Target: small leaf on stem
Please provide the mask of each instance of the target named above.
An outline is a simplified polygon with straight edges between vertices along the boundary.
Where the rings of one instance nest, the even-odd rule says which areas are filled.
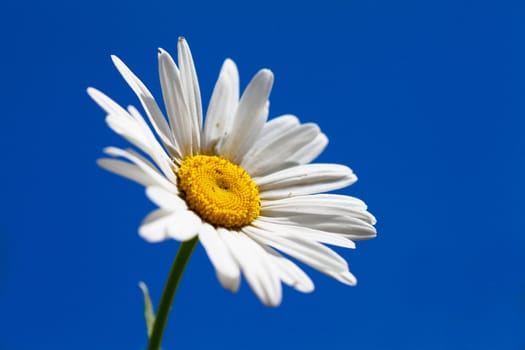
[[[153,309],[153,307],[149,293],[149,291],[145,283],[141,281],[140,283],[139,281],[139,286],[143,293],[144,299],[144,314],[146,323],[148,338],[152,335],[151,334],[155,320],[155,315]]]

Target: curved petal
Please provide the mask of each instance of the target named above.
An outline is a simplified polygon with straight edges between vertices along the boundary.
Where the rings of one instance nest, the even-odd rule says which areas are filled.
[[[175,181],[176,177],[172,169],[176,166],[158,143],[149,129],[145,130],[143,125],[133,117],[120,115],[110,114],[106,117],[106,122],[113,131],[141,150],[151,158],[167,178],[171,181]],[[135,110],[131,106],[129,110],[133,113],[139,113]],[[145,127],[149,128],[146,124]]]
[[[159,186],[155,176],[152,177],[149,173],[145,171],[141,168],[134,164],[120,160],[107,158],[97,159],[97,164],[102,168],[108,171],[138,183],[146,187],[151,186]]]
[[[202,221],[196,214],[191,211],[187,210],[176,211],[172,216],[171,221],[167,222],[166,230],[168,236],[174,239],[181,241],[185,241],[189,240],[193,238],[197,235],[200,230],[202,226]]]
[[[268,99],[273,83],[273,74],[270,70],[264,69],[258,72],[247,87],[240,101],[233,120],[230,134],[220,141],[217,149],[219,154],[237,164],[238,164],[253,142],[258,136],[267,120],[269,104]]]
[[[303,226],[287,219],[288,218],[276,218],[260,216],[252,224],[253,226],[261,228],[274,234],[285,238],[290,237],[299,237],[326,244],[353,249],[355,248],[355,243],[343,235],[335,233],[323,231]]]
[[[280,170],[294,166],[301,165],[309,163],[319,156],[328,144],[328,139],[316,126],[312,128],[312,124],[304,124],[300,125],[299,120],[294,115],[284,115],[273,119],[266,123],[257,140],[243,158],[241,164],[252,176],[262,176],[271,172]],[[304,132],[312,132],[312,130],[317,131],[316,135],[305,135]],[[269,163],[265,166],[261,166],[260,162]],[[294,132],[301,133],[297,136],[293,135]],[[269,162],[268,159],[273,159],[273,162]],[[274,152],[276,148],[279,152]],[[303,129],[306,127],[311,129]]]
[[[266,232],[263,230],[259,230],[252,227],[247,227],[245,231],[248,236],[259,242],[267,244],[280,250],[304,263],[333,278],[343,283],[350,285],[355,285],[357,281],[354,276],[349,272],[347,263],[339,255],[331,250],[319,244],[313,250],[303,243],[313,243],[306,240],[302,242],[302,246],[291,240],[282,239],[272,235],[272,232]],[[331,266],[327,265],[327,259],[330,255],[334,255],[344,262],[345,267]],[[318,251],[319,247],[326,249],[324,252]]]
[[[149,242],[154,243],[163,241],[168,239],[167,233],[165,228],[166,226],[166,221],[169,220],[172,215],[172,212],[162,209],[156,209],[147,216],[143,221],[139,229],[139,235],[144,239]]]
[[[199,85],[196,71],[191,52],[186,40],[182,37],[179,37],[178,44],[178,59],[180,67],[181,80],[183,91],[189,110],[191,118],[193,130],[196,131],[193,138],[194,146],[193,152],[198,154],[200,147],[200,133],[202,129],[202,121],[203,117],[202,112],[202,105]]]
[[[154,165],[146,159],[134,151],[135,150],[127,149],[125,150],[114,147],[106,147],[103,151],[107,154],[116,157],[122,157],[127,159],[133,163],[152,179],[157,185],[163,187],[168,190],[176,193],[177,189],[175,184],[166,179],[162,174],[160,174]],[[108,165],[108,162],[98,162],[103,166]],[[113,169],[107,169],[111,171]]]
[[[322,220],[322,217],[311,215],[301,215],[290,218],[297,224],[327,232],[339,233],[352,240],[364,240],[376,237],[376,231],[375,227],[368,223],[358,219],[346,216],[332,217],[329,219]]]
[[[345,166],[336,164],[307,164],[286,169],[266,176],[254,178],[255,183],[259,186],[261,199],[265,200],[272,199],[277,199],[295,196],[329,191],[339,189],[350,185],[357,180],[357,176],[353,173],[351,169]]]
[[[157,149],[151,141],[147,137],[143,130],[141,130],[133,118],[127,117],[121,115],[109,114],[106,118],[107,125],[116,133],[138,148],[152,158],[162,171],[165,176],[170,177],[170,181],[176,179],[170,167],[170,161],[168,157],[161,154],[165,152],[161,149]]]
[[[376,230],[374,226],[362,220],[348,216],[335,216],[308,214],[297,214],[297,215],[282,217],[260,217],[259,219],[263,221],[285,226],[300,227],[308,228],[312,230],[324,232],[328,234],[337,234],[354,241],[369,239],[376,237]]]
[[[244,233],[258,242],[271,246],[322,272],[327,271],[343,271],[348,270],[348,266],[345,260],[335,252],[329,248],[315,241],[291,234],[286,237],[274,234],[274,231],[270,231],[250,226],[242,228]],[[284,225],[279,229],[283,232],[286,231],[287,227]]]
[[[283,282],[298,291],[305,293],[311,293],[314,289],[314,284],[308,275],[294,263],[273,249],[267,246],[262,246],[264,250],[268,253],[276,271]]]
[[[315,215],[338,216],[350,216],[361,220],[372,225],[376,223],[375,217],[367,211],[367,207],[365,203],[354,197],[331,194],[318,194],[316,195],[299,196],[270,201],[263,201],[261,214],[265,216],[278,217],[282,217],[300,215]]]
[[[357,284],[357,280],[355,276],[349,271],[337,272],[329,271],[331,272],[326,272],[327,275],[335,279],[340,282],[351,286],[355,286]]]
[[[146,194],[149,199],[154,203],[161,208],[172,211],[187,210],[187,206],[184,200],[179,197],[176,193],[170,192],[161,187],[151,186],[146,189]]]
[[[257,148],[252,148],[246,155],[241,163],[242,167],[247,170],[250,175],[254,177],[259,177],[269,173],[274,172],[293,166],[300,165],[293,157],[294,154],[314,139],[320,134],[320,128],[316,125],[311,123],[307,124],[298,125],[282,132],[279,136],[274,138],[261,147]]]
[[[159,48],[158,58],[159,62],[159,73],[163,95],[174,138],[180,147],[182,157],[193,154],[193,143],[199,139],[196,135],[199,130],[194,127],[193,119],[186,100],[184,90],[180,73],[175,63],[170,55],[164,50]]]
[[[170,168],[173,163],[162,147],[158,142],[150,128],[139,113],[134,107],[130,106],[127,111],[102,92],[93,88],[88,88],[88,93],[93,100],[102,108],[107,112],[106,122],[111,129],[147,154],[155,161],[166,177],[173,181],[174,175]]]
[[[296,116],[287,114],[282,116],[276,117],[268,121],[264,126],[256,141],[254,142],[252,147],[250,150],[254,149],[258,149],[264,146],[275,138],[286,132],[286,131],[299,125],[299,121]]]
[[[127,111],[101,91],[95,88],[89,87],[87,90],[88,95],[108,114],[114,114],[118,115],[121,114],[126,115]]]
[[[112,55],[111,57],[114,64],[123,77],[139,99],[154,129],[167,149],[169,153],[175,156],[180,156],[180,150],[176,142],[172,136],[170,129],[157,103],[148,89],[128,67],[116,56]]]
[[[230,251],[217,232],[211,225],[204,223],[199,233],[199,239],[205,250],[216,271],[218,279],[223,287],[233,292],[238,290],[240,283],[240,270],[239,266],[233,257]]]
[[[192,211],[183,210],[175,212],[167,210],[161,208],[154,211],[145,218],[139,229],[139,233],[141,237],[150,242],[156,242],[170,238],[180,241],[186,241],[195,237],[202,226],[202,222]]]
[[[227,136],[230,132],[233,120],[239,99],[239,79],[237,67],[232,60],[226,59],[222,67],[217,81],[213,91],[206,115],[202,141],[203,151],[209,154],[216,154],[215,147],[221,138]]]
[[[135,145],[142,150],[153,159],[163,173],[171,182],[176,183],[176,178],[175,171],[178,167],[157,141],[155,136],[138,110],[132,106],[128,106],[128,110],[130,115],[137,125],[137,129],[140,129],[145,136],[147,140],[143,146]],[[173,159],[177,159],[177,156],[173,155]]]
[[[269,258],[267,253],[258,244],[239,232],[220,229],[219,232],[220,236],[229,247],[232,254],[233,254],[245,276],[247,281],[251,287],[263,304],[274,307],[280,304],[282,297],[282,288],[280,280],[276,272],[272,269],[273,265]]]
[[[316,159],[323,151],[326,147],[328,143],[328,139],[326,135],[320,132],[314,139],[312,139],[309,143],[305,145],[300,149],[292,156],[290,158],[297,162],[297,164],[307,164]]]

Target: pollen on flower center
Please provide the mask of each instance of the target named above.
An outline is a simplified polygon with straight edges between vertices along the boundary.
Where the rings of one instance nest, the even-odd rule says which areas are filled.
[[[225,159],[215,156],[197,155],[188,157],[183,160],[177,173],[179,191],[181,196],[186,202],[189,208],[199,215],[205,221],[215,226],[231,229],[238,229],[250,224],[260,213],[260,200],[257,186],[245,170]]]

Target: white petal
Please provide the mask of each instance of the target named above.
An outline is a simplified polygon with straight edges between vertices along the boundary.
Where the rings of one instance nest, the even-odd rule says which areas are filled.
[[[137,109],[130,105],[128,108],[130,114],[136,121],[143,131],[148,136],[149,140],[149,145],[150,149],[144,149],[144,152],[148,154],[155,162],[159,167],[164,174],[171,182],[175,183],[176,181],[175,169],[178,169],[178,166],[174,163],[170,157],[164,150],[161,145],[157,142],[155,137],[144,119]],[[180,161],[175,155],[172,157]]]
[[[274,307],[280,304],[282,297],[282,288],[279,277],[272,268],[272,263],[269,259],[268,254],[256,243],[244,235],[238,232],[219,229],[219,233],[222,239],[226,242],[244,274],[248,283],[263,304]]]
[[[320,134],[320,130],[317,125],[311,123],[296,126],[285,131],[261,147],[257,148],[252,148],[245,156],[240,165],[253,177],[259,177],[266,174],[284,169],[292,166],[301,165],[293,157],[294,154],[314,139]]]
[[[180,157],[180,151],[175,141],[171,136],[171,132],[167,123],[157,103],[147,88],[127,66],[116,56],[112,55],[113,62],[123,77],[138,97],[150,121],[159,137],[170,153],[175,156]]]
[[[127,159],[138,166],[145,173],[155,181],[156,185],[163,187],[169,191],[176,191],[176,185],[169,181],[161,174],[158,171],[153,164],[133,150],[129,149],[124,150],[114,147],[108,147],[103,150],[107,154],[116,157],[122,157]]]
[[[232,127],[233,118],[238,104],[239,96],[239,78],[237,68],[235,64],[231,59],[226,59],[223,65],[211,97],[206,116],[203,141],[203,148],[206,153],[212,154],[216,153],[215,147],[220,139],[228,135]]]
[[[340,282],[351,286],[355,286],[357,284],[357,280],[355,276],[350,272],[349,271],[339,272],[335,272],[329,271],[331,272],[326,272],[326,274],[332,277]]]
[[[196,236],[201,227],[202,223],[200,219],[192,212],[183,210],[174,213],[174,212],[163,209],[157,209],[147,216],[139,229],[140,236],[151,242],[157,242],[168,238],[172,238],[181,241],[186,241],[191,239]]]
[[[332,250],[315,241],[311,240],[295,235],[290,235],[287,237],[280,236],[272,232],[249,226],[243,228],[243,232],[260,243],[269,245],[295,258],[312,267],[321,271],[344,271],[349,268],[345,260]],[[283,225],[281,231],[283,232],[288,228]]]
[[[127,114],[127,111],[102,92],[94,88],[90,87],[87,90],[88,95],[104,110],[109,114]]]
[[[283,218],[278,218],[259,216],[253,225],[259,227],[276,235],[284,237],[296,236],[322,243],[347,248],[354,249],[356,244],[345,236],[340,234],[313,229],[292,221],[285,217]],[[286,226],[286,230],[282,228]]]
[[[337,207],[343,207],[342,210],[346,210],[346,208],[358,210],[367,210],[367,204],[358,198],[350,196],[334,194],[317,194],[311,195],[299,196],[274,200],[263,201],[263,205],[269,207],[281,207],[296,204],[302,206],[309,203],[313,205],[316,204],[320,206]]]
[[[149,242],[159,242],[168,239],[166,228],[167,223],[169,222],[172,215],[172,212],[161,209],[156,209],[147,216],[143,221],[139,229],[139,235],[144,239]]]
[[[162,49],[159,49],[158,59],[159,61],[159,72],[164,100],[170,121],[172,131],[176,141],[180,146],[182,157],[193,154],[193,144],[196,131],[193,126],[192,119],[188,105],[188,101],[185,98],[180,73],[175,63],[170,55]]]
[[[262,206],[262,215],[274,217],[282,217],[298,215],[315,215],[338,216],[350,216],[364,221],[370,224],[376,224],[376,218],[366,210],[366,205],[360,200],[354,197],[330,194],[320,194],[316,195],[299,196],[270,201],[263,201]]]
[[[283,256],[273,249],[267,246],[262,246],[269,255],[279,276],[284,283],[303,293],[308,293],[314,291],[314,285],[312,281],[307,274],[294,263],[288,259]]]
[[[97,160],[97,164],[102,168],[106,170],[136,182],[146,187],[149,186],[159,186],[158,182],[156,181],[156,177],[151,177],[150,174],[134,164],[129,163],[124,161],[115,159],[104,158]]]
[[[172,220],[167,227],[167,232],[168,236],[174,239],[181,241],[185,241],[189,240],[193,238],[197,235],[200,230],[202,226],[202,221],[196,214],[191,211],[187,210],[184,210],[176,212],[172,215]]]
[[[277,117],[270,120],[265,124],[262,130],[257,139],[254,143],[252,147],[254,149],[258,149],[264,146],[275,138],[284,133],[288,130],[295,127],[299,125],[299,121],[297,117],[292,115],[283,115],[278,117]]]
[[[297,214],[297,215],[281,217],[265,217],[261,216],[257,219],[263,220],[261,221],[287,226],[307,228],[311,230],[323,232],[330,235],[335,234],[353,240],[361,240],[370,239],[376,237],[376,228],[369,223],[354,217],[346,216],[331,216],[311,214]],[[317,241],[326,242],[319,238]]]
[[[240,270],[237,263],[231,254],[228,248],[219,235],[215,228],[208,224],[204,223],[199,233],[199,239],[204,248],[216,271],[218,279],[223,287],[233,292],[238,290],[240,283]]]
[[[252,146],[243,160],[243,166],[253,177],[262,175],[250,170],[253,165],[245,162],[253,162],[254,153],[259,153],[259,158],[266,157],[260,155],[260,151],[286,134],[301,127],[300,123],[296,117],[292,115],[284,115],[273,119],[266,123],[256,142]],[[328,138],[323,133],[319,133],[314,137],[303,141],[300,147],[291,155],[285,158],[279,159],[279,165],[274,169],[283,169],[287,167],[305,164],[309,163],[320,155],[328,143]],[[291,137],[289,141],[293,145],[297,145],[297,140]],[[270,157],[274,155],[270,151]],[[269,172],[270,170],[265,171]]]
[[[263,69],[257,73],[247,87],[239,103],[232,125],[231,134],[226,137],[223,141],[219,143],[218,148],[220,155],[238,164],[244,155],[248,150],[261,131],[267,119],[269,104],[268,99],[273,83],[273,73],[267,69]]]
[[[357,180],[357,176],[353,173],[351,169],[345,166],[336,164],[308,164],[287,169],[259,178],[254,178],[255,183],[258,185],[261,193],[261,199],[276,199],[329,191],[349,186]]]
[[[295,160],[299,164],[308,164],[319,156],[323,151],[328,144],[328,140],[327,136],[321,133],[312,140],[307,144],[305,145],[292,156],[290,158]]]
[[[343,268],[332,268],[322,263],[314,257],[302,254],[301,249],[297,249],[297,247],[288,247],[286,242],[281,242],[273,236],[271,232],[266,232],[248,227],[251,230],[246,230],[247,234],[254,239],[272,246],[292,256],[306,264],[335,279],[345,284],[353,286],[357,283],[357,281],[353,274],[350,273],[347,265]],[[336,253],[328,249],[332,253],[341,259]],[[320,245],[322,248],[327,248],[321,245]]]
[[[301,125],[296,117],[292,115],[284,115],[273,119],[266,123],[258,139],[244,157],[242,161],[242,166],[254,177],[261,176],[270,172],[284,169],[290,167],[309,163],[317,157],[324,149],[328,143],[328,138],[323,134],[318,131],[316,136],[306,135],[300,140],[293,136],[287,137],[285,135],[295,132],[306,132],[300,128],[307,124]],[[267,162],[269,166],[262,167],[258,162]],[[266,149],[270,146],[278,149],[278,152],[268,149]],[[281,148],[274,142],[284,143]]]
[[[97,89],[92,88],[88,88],[88,93],[94,100],[102,108],[106,111],[108,115],[106,121],[109,127],[117,133],[139,148],[155,160],[167,177],[172,173],[170,167],[170,160],[156,139],[150,128],[139,113],[134,107],[130,106],[128,112],[106,95]]]
[[[178,196],[177,193],[170,192],[160,187],[151,186],[146,189],[146,194],[150,200],[160,207],[167,210],[171,211],[186,210],[187,208],[185,201]]]
[[[151,143],[147,138],[145,133],[139,129],[136,121],[131,118],[118,115],[111,114],[106,117],[106,122],[113,131],[121,136],[155,160],[155,161],[163,171],[164,175],[171,174],[172,179],[174,178],[174,174],[169,167],[169,163],[167,163],[167,159],[161,156],[158,150],[154,150]]]
[[[186,41],[183,37],[179,37],[178,44],[178,53],[182,86],[184,95],[188,105],[192,124],[192,130],[195,132],[193,136],[193,142],[194,146],[193,150],[194,154],[199,152],[200,146],[200,132],[202,128],[202,110],[200,89],[194,64],[190,49]]]
[[[173,163],[162,147],[157,141],[155,137],[144,120],[137,120],[137,117],[141,117],[137,110],[130,106],[129,109],[131,113],[128,113],[124,110],[117,114],[114,111],[107,115],[106,122],[111,129],[116,133],[120,135],[152,158],[162,171],[165,176],[171,181],[175,181],[175,175],[172,169]]]
[[[341,235],[352,240],[361,240],[370,239],[376,237],[376,231],[375,227],[368,223],[359,219],[347,216],[327,216],[310,214],[308,215],[298,215],[276,218],[276,217],[264,219],[267,220],[284,225],[304,227],[329,233],[333,233]]]

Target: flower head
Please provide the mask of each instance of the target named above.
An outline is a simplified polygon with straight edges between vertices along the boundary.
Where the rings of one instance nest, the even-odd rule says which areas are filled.
[[[159,207],[147,216],[140,227],[139,234],[150,243],[171,239],[186,241],[198,236],[213,265],[223,287],[235,292],[239,288],[241,272],[263,304],[277,306],[282,298],[281,281],[301,292],[311,292],[314,288],[312,281],[297,265],[282,254],[288,255],[346,284],[353,285],[357,282],[344,259],[324,244],[354,249],[354,241],[375,237],[375,219],[361,200],[348,196],[322,193],[350,186],[358,179],[349,167],[333,164],[310,164],[327,145],[328,139],[314,123],[301,124],[295,116],[284,115],[268,121],[269,96],[273,83],[273,73],[265,68],[258,72],[240,97],[238,72],[235,63],[229,59],[224,62],[209,104],[204,121],[199,86],[191,52],[185,40],[180,38],[178,44],[178,67],[167,52],[160,49],[158,55],[160,76],[167,120],[150,92],[121,60],[112,55],[114,64],[140,100],[154,132],[138,111],[132,105],[126,110],[100,91],[90,87],[87,92],[106,112],[108,126],[141,151],[108,147],[103,151],[111,157],[98,160],[101,167],[146,186],[146,195]]]

